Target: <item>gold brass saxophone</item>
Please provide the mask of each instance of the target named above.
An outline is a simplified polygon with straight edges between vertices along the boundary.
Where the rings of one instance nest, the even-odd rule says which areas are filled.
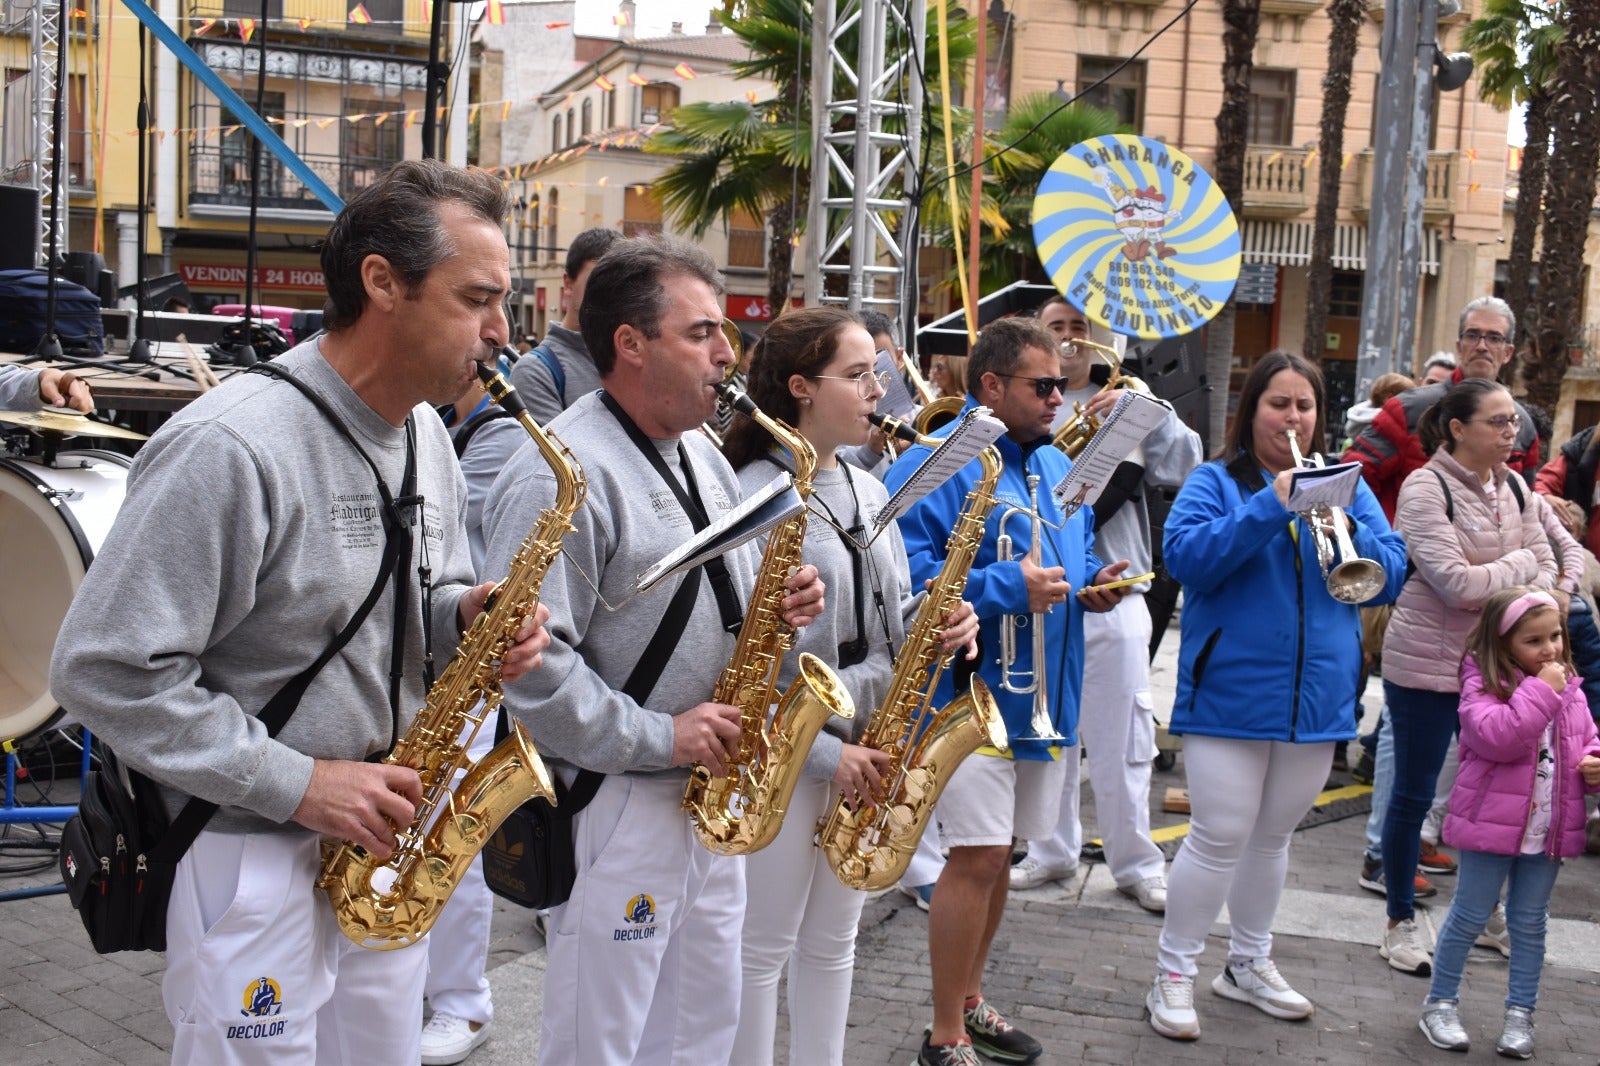
[[[512,412],[533,439],[557,481],[556,501],[542,514],[512,560],[510,568],[460,642],[453,659],[428,692],[425,706],[383,762],[415,768],[421,779],[424,795],[409,826],[400,829],[395,854],[383,861],[353,843],[326,843],[317,887],[327,892],[341,930],[354,943],[375,950],[390,950],[414,944],[431,928],[471,862],[507,816],[536,795],[555,802],[551,778],[521,723],[513,721],[510,735],[474,765],[466,755],[472,738],[498,708],[503,696],[500,662],[525,618],[535,609],[539,587],[587,491],[581,468],[566,447],[536,424],[505,378],[482,364],[478,371],[494,401]],[[458,787],[450,789],[456,772],[471,765]]]
[[[981,678],[974,675],[971,689],[932,713],[929,701],[952,657],[941,652],[939,641],[946,618],[958,607],[992,508],[1003,461],[992,446],[979,454],[982,471],[949,538],[944,561],[895,660],[890,687],[859,743],[891,755],[880,785],[865,802],[852,806],[842,798],[818,826],[818,844],[842,885],[871,892],[894,884],[904,873],[936,803],[959,762],[981,746],[1007,747],[1007,730],[993,696]],[[887,432],[898,436],[894,419],[873,418]],[[940,442],[923,437],[918,442],[934,447]]]
[[[1087,411],[1084,403],[1074,402],[1074,416],[1061,426],[1053,435],[1053,444],[1070,458],[1075,458],[1082,449],[1100,428],[1101,422],[1099,417]],[[1063,348],[1085,348],[1103,355],[1111,366],[1111,375],[1099,393],[1122,388],[1150,394],[1148,386],[1140,379],[1132,375],[1123,374],[1121,370],[1121,358],[1113,347],[1084,339],[1075,339],[1063,342]]]
[[[772,529],[732,659],[719,676],[711,700],[740,707],[740,738],[725,775],[716,777],[701,763],[693,767],[683,801],[701,845],[718,854],[739,855],[759,851],[776,837],[813,740],[830,717],[854,718],[854,701],[832,670],[813,655],[801,654],[798,673],[768,721],[784,653],[794,648],[798,635],[781,617],[781,603],[788,593],[785,583],[800,567],[806,524],[804,511]],[[716,387],[724,402],[755,420],[792,454],[795,463],[794,486],[803,499],[809,495],[816,468],[815,450],[796,430],[760,411],[745,393],[725,381]]]

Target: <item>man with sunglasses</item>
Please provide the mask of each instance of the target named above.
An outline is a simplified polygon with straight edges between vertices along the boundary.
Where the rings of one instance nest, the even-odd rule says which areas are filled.
[[[1445,381],[1412,389],[1391,398],[1342,458],[1362,463],[1362,474],[1392,523],[1400,487],[1408,475],[1426,462],[1417,433],[1417,425],[1422,413],[1439,401],[1449,386],[1466,378],[1496,379],[1514,354],[1515,316],[1508,304],[1495,297],[1486,296],[1472,300],[1462,311],[1458,328],[1457,367]],[[1512,470],[1530,475],[1540,466],[1539,441],[1536,427],[1527,410],[1518,402],[1515,409],[1519,420],[1515,445],[1507,462]]]
[[[1031,1062],[1044,1050],[983,998],[982,979],[988,952],[1007,899],[1012,838],[1040,838],[1053,832],[1070,770],[1083,674],[1083,612],[1110,610],[1123,592],[1088,587],[1117,580],[1129,563],[1103,564],[1093,551],[1093,515],[1087,507],[1065,516],[1050,491],[1070,470],[1070,461],[1050,442],[1050,427],[1061,402],[1058,343],[1030,319],[1003,319],[986,326],[968,360],[966,409],[985,405],[1007,428],[996,444],[1004,463],[996,498],[968,578],[965,597],[975,605],[984,649],[979,674],[992,692],[1004,719],[1010,743],[1006,752],[984,747],[960,764],[945,789],[936,812],[942,842],[951,852],[932,893],[929,920],[934,1018],[918,1060],[927,1066],[971,1066],[975,1051],[1006,1062]],[[936,577],[946,560],[948,539],[981,472],[976,459],[899,518],[914,585]],[[1011,673],[1042,678],[1055,737],[1039,737],[1031,727],[1034,696],[1004,691],[998,655],[1001,626],[1010,619],[1045,626],[1045,663],[1033,662],[1031,630],[1022,629]],[[928,454],[919,445],[890,468],[885,484],[893,493]],[[1038,477],[1040,559],[1029,557],[1034,536],[1028,477]],[[956,680],[948,670],[932,696],[940,707],[956,696]],[[1021,507],[1003,526],[1015,549],[1008,560],[999,559],[997,548],[1004,513]]]

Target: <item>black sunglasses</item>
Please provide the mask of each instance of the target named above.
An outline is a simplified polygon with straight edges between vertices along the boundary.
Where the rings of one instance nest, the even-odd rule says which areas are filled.
[[[1068,377],[1027,377],[1020,375],[1000,373],[997,375],[1009,379],[1032,381],[1037,398],[1046,399],[1054,392],[1058,390],[1065,392],[1068,385]]]

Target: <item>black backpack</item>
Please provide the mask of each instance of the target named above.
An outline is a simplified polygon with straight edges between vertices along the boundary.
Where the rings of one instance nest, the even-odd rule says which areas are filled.
[[[48,292],[48,275],[42,270],[0,270],[0,351],[32,353],[46,332]],[[64,350],[74,354],[100,357],[105,353],[101,303],[97,295],[82,286],[58,277],[56,281],[56,311],[55,330]]]

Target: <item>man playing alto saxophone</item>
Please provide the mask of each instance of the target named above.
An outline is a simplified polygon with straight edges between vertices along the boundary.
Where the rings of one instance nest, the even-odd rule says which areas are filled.
[[[441,660],[483,606],[492,585],[471,586],[461,475],[444,428],[428,404],[452,402],[508,338],[500,303],[510,287],[509,254],[499,223],[510,206],[498,178],[423,160],[401,163],[351,199],[332,226],[321,255],[329,291],[328,332],[274,361],[324,401],[339,426],[292,383],[250,373],[200,398],[159,430],[132,466],[125,504],[68,616],[53,662],[51,690],[129,764],[162,784],[170,814],[196,796],[221,805],[179,865],[167,913],[167,967],[162,984],[176,1064],[417,1062],[427,950],[368,951],[347,941],[316,881],[323,834],[389,856],[422,791],[416,771],[362,760],[386,751],[424,701],[425,610]],[[402,545],[414,534],[362,626],[312,682],[279,735],[269,738],[256,715],[283,684],[312,663],[375,585],[391,524]],[[530,622],[503,663],[507,680],[535,667],[547,637]],[[399,499],[386,516],[374,474],[358,447]],[[408,464],[414,467],[415,492],[402,492]],[[403,672],[391,691],[391,666]]]
[[[581,398],[549,424],[585,469],[589,495],[541,589],[544,601],[563,622],[553,629],[545,669],[507,688],[504,707],[525,723],[542,752],[570,779],[574,766],[608,775],[574,824],[576,876],[569,901],[550,912],[540,1063],[729,1062],[740,993],[740,932],[745,900],[743,859],[715,854],[699,845],[682,803],[687,767],[698,762],[721,775],[739,737],[740,708],[706,701],[736,646],[734,637],[754,586],[760,550],[750,543],[614,611],[641,572],[741,500],[738,477],[698,429],[714,410],[716,385],[736,358],[722,332],[721,276],[707,255],[681,241],[632,239],[616,242],[589,275],[581,316],[585,343],[601,374],[603,392]],[[485,516],[490,571],[504,566],[555,489],[542,467],[518,457],[495,484]],[[790,576],[781,612],[789,625],[806,625],[821,612],[823,589],[814,566]],[[679,584],[699,581],[685,621],[663,624]],[[658,677],[643,685],[633,676],[641,660],[660,662]]]
[[[1086,508],[1064,517],[1048,491],[1070,470],[1070,461],[1050,444],[1050,425],[1061,400],[1057,341],[1032,320],[1004,319],[987,325],[969,356],[966,406],[986,405],[1008,430],[997,443],[1005,463],[996,499],[965,590],[979,617],[984,649],[980,673],[1001,707],[1010,741],[1010,752],[981,748],[956,769],[936,809],[941,839],[951,852],[932,895],[928,924],[935,1018],[918,1060],[924,1066],[975,1065],[974,1048],[1011,1062],[1030,1062],[1042,1053],[1041,1044],[1015,1027],[982,996],[982,979],[988,951],[1006,902],[1012,838],[1044,836],[1055,826],[1063,789],[1062,747],[1074,745],[1083,666],[1083,611],[1109,611],[1123,593],[1088,586],[1116,580],[1128,561],[1105,565],[1094,555],[1092,513]],[[899,520],[914,584],[934,577],[942,566],[948,535],[979,472],[976,460],[910,508]],[[1018,657],[1006,669],[1032,674],[1046,689],[1046,709],[1060,741],[1039,740],[1031,725],[1034,697],[1005,691],[996,655],[1005,619],[1020,615],[1046,627],[1046,663],[1033,662],[1031,633],[1016,641]],[[1026,478],[1039,477],[1040,561],[1031,559],[1028,523],[1018,518],[1005,527],[1016,545],[1011,562],[1000,559],[997,549],[1003,514],[1010,508],[1034,509]],[[886,484],[892,493],[917,465],[918,448],[890,469]],[[955,695],[949,673],[935,692],[934,703],[941,706]]]

